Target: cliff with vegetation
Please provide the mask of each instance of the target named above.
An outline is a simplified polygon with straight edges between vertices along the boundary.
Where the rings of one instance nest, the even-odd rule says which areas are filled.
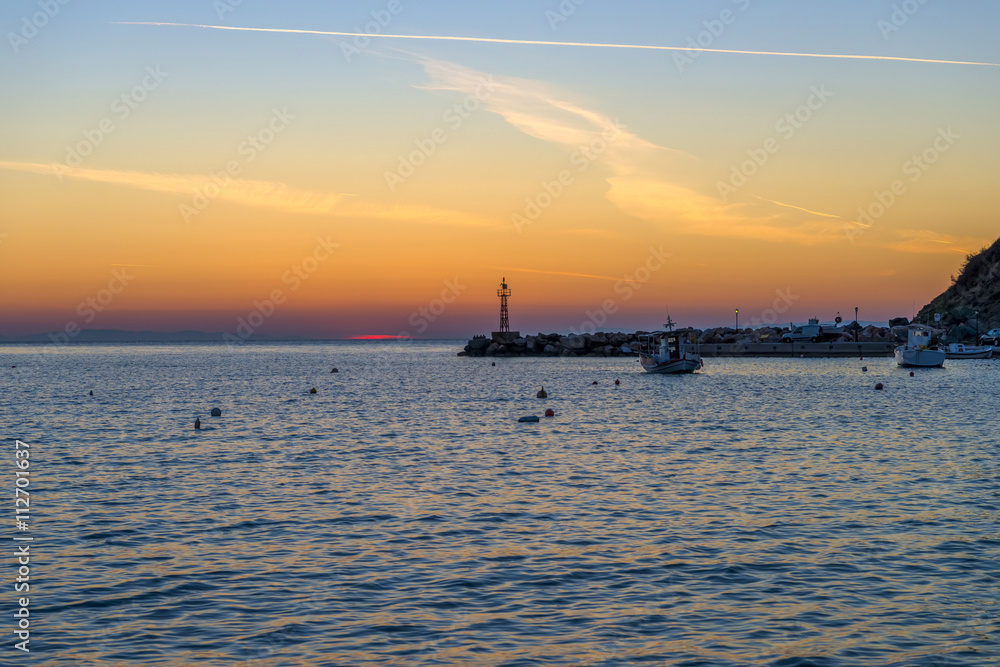
[[[1000,238],[993,245],[976,254],[968,255],[957,277],[953,277],[953,283],[947,290],[933,300],[918,313],[915,321],[932,324],[935,313],[942,313],[942,324],[953,329],[967,329],[974,330],[978,324],[979,333],[1000,326]],[[978,310],[978,323],[975,315]]]

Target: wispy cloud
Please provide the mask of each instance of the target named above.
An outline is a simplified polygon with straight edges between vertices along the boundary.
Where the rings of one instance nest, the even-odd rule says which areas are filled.
[[[424,68],[431,80],[425,87],[471,95],[488,78],[494,91],[484,103],[486,109],[501,116],[511,125],[527,135],[574,150],[589,144],[598,136],[610,137],[600,155],[594,157],[608,170],[606,198],[622,211],[637,218],[668,227],[671,231],[695,235],[805,244],[843,241],[842,223],[835,222],[837,216],[759,198],[755,201],[726,203],[714,196],[701,192],[692,182],[699,160],[683,152],[653,144],[632,132],[616,119],[568,100],[566,95],[541,82],[486,74],[451,62],[413,55]]]
[[[711,49],[698,47],[576,42],[561,42],[537,40],[527,40],[458,36],[383,34],[274,28],[258,28],[160,22],[113,22],[120,25],[166,26],[237,31],[298,34],[386,39],[450,41],[521,45],[649,50],[656,51],[694,51],[741,55],[844,59],[857,60],[876,60],[978,66],[1000,67],[999,63],[978,62],[853,54],[831,54],[750,50]]]
[[[902,252],[925,254],[960,254],[964,255],[977,252],[991,242],[987,239],[974,237],[960,237],[927,230],[899,230],[894,233],[898,240],[888,243],[888,248]]]
[[[246,206],[299,214],[336,216],[342,218],[360,218],[426,224],[457,226],[493,226],[499,222],[468,213],[419,205],[388,205],[364,200],[351,194],[322,192],[296,189],[282,183],[255,180],[233,179],[227,186],[219,189],[216,199]],[[185,197],[184,202],[189,202],[195,191],[203,190],[211,182],[206,176],[198,174],[176,174],[108,169],[62,168],[61,175],[66,178],[113,185]],[[0,169],[50,176],[56,173],[51,165],[35,163],[0,161]]]
[[[330,212],[347,195],[339,193],[325,193],[297,190],[280,183],[253,180],[233,179],[226,187],[218,188],[217,199],[247,206],[267,208],[294,213],[321,214]],[[196,174],[166,174],[162,173],[106,169],[75,168],[61,171],[61,175],[72,179],[103,183],[156,192],[191,197],[196,190],[203,190],[211,181],[207,176]],[[51,165],[18,162],[0,161],[0,168],[49,176],[56,173]]]

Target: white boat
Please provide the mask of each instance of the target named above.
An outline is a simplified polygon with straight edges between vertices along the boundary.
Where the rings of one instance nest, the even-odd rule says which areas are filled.
[[[899,366],[932,367],[942,367],[946,357],[945,350],[930,347],[932,332],[930,328],[919,325],[910,325],[908,329],[907,344],[895,347],[895,358]]]
[[[676,331],[656,332],[640,337],[639,361],[644,371],[648,373],[662,374],[691,373],[703,367],[701,356],[697,352],[688,349],[689,345],[685,340],[689,334],[689,331]]]
[[[949,344],[945,350],[947,359],[988,359],[992,357],[994,348],[988,345],[982,346],[972,346],[961,344]]]

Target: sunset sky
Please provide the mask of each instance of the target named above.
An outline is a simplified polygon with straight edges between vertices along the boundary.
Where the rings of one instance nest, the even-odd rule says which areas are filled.
[[[1000,4],[989,0],[959,2],[848,0],[836,3],[783,0],[458,2],[395,0],[353,2],[10,0],[1,4],[0,139],[0,336],[78,328],[232,331],[256,311],[254,331],[271,335],[464,337],[496,329],[498,284],[505,275],[511,288],[511,327],[523,332],[657,328],[667,317],[693,327],[730,324],[738,307],[741,323],[854,315],[874,321],[910,314],[946,288],[964,258],[999,235],[995,160],[1000,153]],[[484,38],[478,41],[332,35],[376,31],[394,35]],[[720,52],[625,48],[629,45],[715,49]],[[789,54],[862,55],[870,58],[803,57]]]

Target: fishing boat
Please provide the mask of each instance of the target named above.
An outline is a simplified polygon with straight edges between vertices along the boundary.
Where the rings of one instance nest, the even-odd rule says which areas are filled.
[[[643,335],[639,337],[640,346],[639,355],[639,362],[646,373],[663,374],[692,373],[704,366],[700,354],[689,348],[690,344],[686,340],[693,330],[679,330],[677,331],[661,331]]]
[[[942,367],[946,357],[945,350],[930,347],[932,332],[930,328],[919,325],[909,325],[907,333],[907,343],[896,347],[894,353],[898,365],[904,367]]]
[[[978,346],[972,346],[952,343],[948,345],[945,351],[947,359],[988,359],[992,357],[994,348],[988,345]]]

